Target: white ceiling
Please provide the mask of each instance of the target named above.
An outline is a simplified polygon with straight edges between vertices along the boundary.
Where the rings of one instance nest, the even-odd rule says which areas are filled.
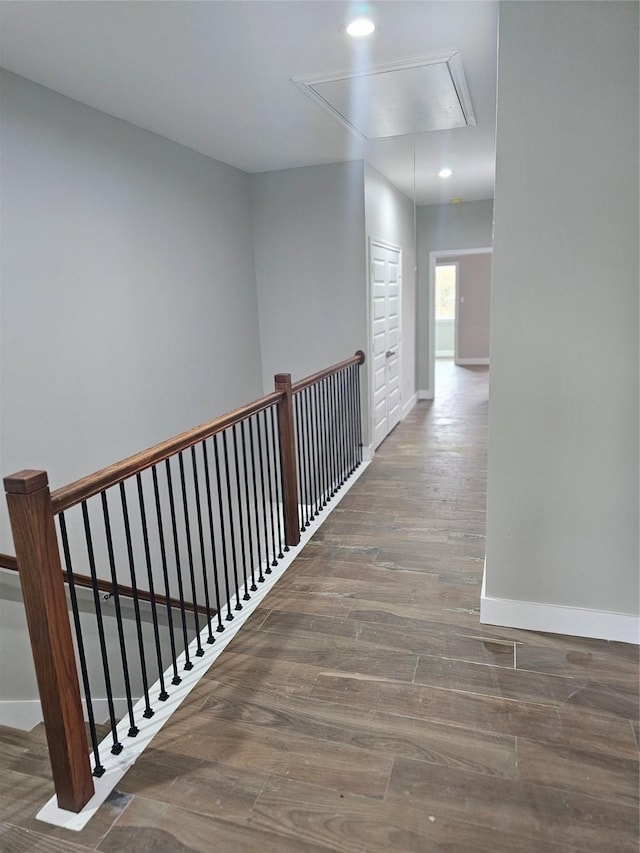
[[[481,0],[439,2],[394,0],[364,4],[329,0],[235,0],[231,2],[126,2],[76,2],[4,0],[0,4],[0,66],[82,102],[251,173],[362,158],[379,170],[409,197],[413,197],[415,147],[417,204],[437,204],[456,196],[468,200],[491,198],[493,194],[495,147],[495,107],[498,3]],[[360,140],[304,94],[291,78],[362,69],[371,65],[459,50],[478,126],[379,140]],[[353,40],[340,27],[364,8],[376,24],[376,32],[367,39]],[[446,164],[455,172],[447,181],[438,178],[435,173]]]

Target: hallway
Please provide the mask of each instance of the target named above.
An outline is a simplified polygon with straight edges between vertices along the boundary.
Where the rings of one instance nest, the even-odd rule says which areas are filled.
[[[484,557],[488,368],[460,368],[445,360],[438,364],[436,401],[419,403],[382,445],[372,462],[265,601],[86,828],[77,835],[36,822],[32,816],[48,795],[39,785],[37,802],[21,778],[43,763],[2,759],[1,775],[28,800],[17,815],[8,814],[5,790],[0,817],[12,827],[7,850],[75,850],[226,853],[238,851],[415,851],[558,853],[562,851],[636,851],[638,833],[638,649],[634,646],[489,627],[479,624],[479,599]]]

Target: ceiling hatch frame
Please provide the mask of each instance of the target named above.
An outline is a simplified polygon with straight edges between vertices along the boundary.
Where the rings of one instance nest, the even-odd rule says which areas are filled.
[[[351,69],[292,78],[292,82],[327,112],[345,128],[362,140],[389,138],[423,132],[433,132],[429,129],[387,134],[381,136],[367,136],[314,88],[314,86],[371,77],[396,71],[408,71],[434,65],[446,65],[464,120],[464,124],[455,126],[477,126],[459,50],[450,50],[445,52],[412,58],[408,60],[369,65],[355,71]]]

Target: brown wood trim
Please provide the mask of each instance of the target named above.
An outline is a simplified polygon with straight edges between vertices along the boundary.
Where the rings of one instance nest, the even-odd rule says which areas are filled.
[[[283,492],[283,508],[285,544],[291,546],[299,545],[300,539],[300,523],[298,513],[298,495],[297,472],[291,378],[290,374],[277,374],[274,378],[276,390],[284,394],[278,405],[278,413],[280,456]]]
[[[358,350],[355,355],[330,367],[324,369],[295,383],[292,383],[291,389],[293,394],[297,393],[314,384],[340,371],[353,364],[363,364],[365,361],[365,354],[362,350]]]
[[[282,400],[282,391],[272,393],[215,419],[189,430],[105,468],[58,489],[51,493],[54,515],[62,512],[96,494],[123,481],[128,478],[209,437]]]
[[[0,553],[0,568],[1,568],[18,572],[17,560],[15,556]]]
[[[19,572],[17,559],[13,556],[0,553],[0,568],[13,571]],[[157,604],[166,607],[168,603],[172,608],[180,609],[180,600],[155,593],[154,597]],[[75,586],[93,589],[93,581],[91,577],[83,575],[74,574],[73,578]],[[97,579],[97,588],[102,592],[113,594],[115,586],[109,581]],[[133,590],[130,586],[118,584],[117,589],[119,595],[131,598],[135,597]],[[152,596],[147,590],[137,590],[137,596],[141,601],[151,602]],[[213,608],[208,611],[203,605],[196,605],[197,612],[206,615],[216,615],[217,611]],[[184,602],[185,609],[193,613],[194,607],[192,602]],[[68,572],[62,571],[65,583],[69,582]]]
[[[167,603],[173,608],[179,609],[181,605],[179,600],[172,597],[168,598],[162,595],[154,594],[156,604],[166,607]],[[73,573],[73,581],[75,586],[93,589],[94,585],[91,577]],[[114,590],[114,586],[111,582],[97,578],[97,589],[104,593],[113,594]],[[118,595],[134,599],[135,595],[133,589],[128,586],[117,584],[117,589]],[[194,606],[193,602],[184,602],[184,608],[192,613],[196,608],[198,613],[208,615],[206,607],[199,605]],[[149,602],[153,600],[150,592],[143,590],[137,590],[137,598],[142,601]],[[67,572],[63,571],[64,581],[68,583],[69,577]],[[218,612],[214,609],[209,609],[212,616]]]
[[[21,584],[57,800],[60,808],[78,813],[94,793],[75,657],[52,506],[46,473],[26,471],[6,479],[7,501]]]

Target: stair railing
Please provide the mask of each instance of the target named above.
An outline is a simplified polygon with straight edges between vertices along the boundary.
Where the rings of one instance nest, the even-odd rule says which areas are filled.
[[[362,461],[359,372],[365,354],[360,350],[352,357],[292,385],[290,374],[277,374],[273,393],[50,493],[47,472],[26,469],[3,479],[17,557],[0,554],[0,567],[19,571],[58,806],[78,813],[94,794],[93,778],[103,774],[93,700],[97,681],[106,694],[113,755],[124,750],[114,703],[114,682],[119,679],[124,691],[129,727],[126,738],[139,734],[133,695],[143,694],[143,718],[153,717],[155,703],[166,701],[172,686],[182,682],[181,671],[193,669],[189,649],[195,639],[195,657],[201,657],[220,633],[291,547],[299,545],[300,535],[326,506]],[[87,644],[97,645],[101,662],[97,676]],[[124,613],[125,601],[133,602],[133,637]],[[93,757],[91,763],[82,702],[84,697]],[[81,588],[92,591],[88,603],[80,601]],[[150,696],[150,683],[159,683],[159,696]],[[77,565],[88,566],[88,572],[78,573]],[[118,659],[114,665],[113,647],[117,645]],[[105,597],[114,608],[106,611]],[[92,625],[87,629],[87,608]]]

